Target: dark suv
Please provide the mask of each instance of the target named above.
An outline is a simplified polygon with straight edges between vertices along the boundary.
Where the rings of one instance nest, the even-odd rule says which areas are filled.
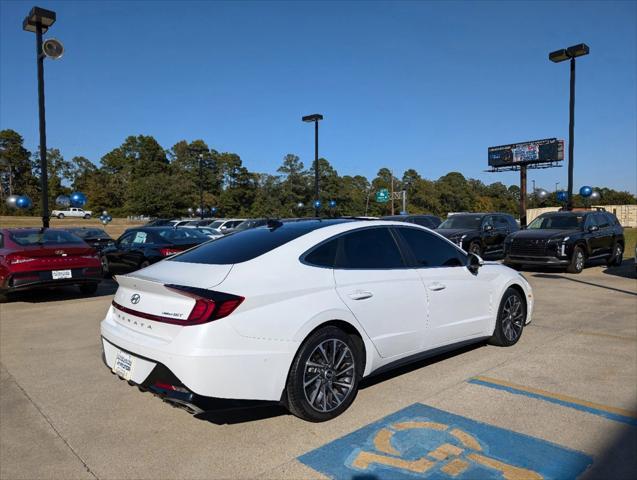
[[[598,211],[577,211],[553,212],[542,214],[531,222],[526,229],[510,235],[505,242],[505,264],[516,267],[520,267],[525,264],[532,265],[550,265],[565,266],[570,273],[580,273],[588,259],[605,259],[608,265],[621,265],[625,243],[622,226],[614,215],[602,210]]]
[[[420,225],[432,229],[436,229],[441,223],[441,219],[434,215],[430,215],[424,214],[420,215],[414,214],[416,215],[399,215],[385,216],[380,218],[384,220],[398,221]]]
[[[499,255],[503,254],[504,239],[511,233],[519,230],[518,224],[511,215],[502,213],[460,213],[452,215],[437,228],[436,232],[444,236],[465,250],[482,257]]]

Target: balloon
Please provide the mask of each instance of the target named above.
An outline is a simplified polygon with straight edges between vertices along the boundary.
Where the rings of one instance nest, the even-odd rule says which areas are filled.
[[[32,205],[31,199],[27,196],[20,196],[16,201],[16,207],[22,209],[27,209],[31,207]]]
[[[101,220],[101,222],[103,225],[107,225],[109,222],[105,219],[107,218],[105,218]]]
[[[201,214],[202,213],[202,209],[199,207],[197,207],[196,212],[197,214]]]
[[[71,203],[71,199],[66,195],[58,195],[55,201],[58,206],[65,207],[69,207]]]
[[[103,215],[103,214],[99,216],[99,220],[103,222],[106,218],[106,215]]]
[[[549,194],[545,189],[539,188],[535,191],[535,194],[538,199],[538,200],[542,201],[546,200],[549,195]]]
[[[593,191],[591,187],[589,186],[582,186],[579,191],[580,195],[583,197],[590,197]]]
[[[319,209],[321,208],[322,204],[320,200],[315,200],[313,204],[314,206],[314,208]]]
[[[217,207],[212,207],[211,209],[211,213],[213,213],[213,214],[217,212]]]
[[[304,206],[303,202],[299,202],[296,206],[300,209],[304,207]]]
[[[336,206],[336,201],[334,200],[330,200],[329,203],[328,202],[330,208],[335,208]]]
[[[16,203],[19,197],[18,195],[9,195],[6,199],[6,205],[11,208],[17,208]]]
[[[186,210],[190,213],[193,213],[193,209],[190,207]]]
[[[72,206],[77,207],[82,207],[86,204],[87,200],[86,196],[83,193],[79,192],[73,192],[70,196],[70,202]]]
[[[556,197],[557,195],[557,200],[560,202],[565,202],[568,200],[568,196],[567,192],[563,191],[558,191]]]
[[[104,214],[104,216],[108,215],[108,213],[105,209],[102,213],[103,216]]]
[[[597,191],[593,191],[590,196],[590,200],[594,202],[597,202],[601,200],[601,194]]]
[[[112,220],[112,216],[108,215],[106,217],[107,222],[111,222]]]

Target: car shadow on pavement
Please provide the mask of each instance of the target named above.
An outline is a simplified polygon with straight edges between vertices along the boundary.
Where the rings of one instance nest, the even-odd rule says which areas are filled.
[[[605,268],[602,273],[609,275],[632,279],[637,279],[637,274],[635,261],[632,257],[628,259],[624,259],[621,266],[611,267]]]
[[[362,379],[359,385],[359,389],[365,389],[387,380],[392,379],[411,372],[436,363],[486,346],[487,342],[486,340],[475,343],[444,353],[430,357],[397,367]]]
[[[634,452],[637,451],[637,428],[634,426],[625,426],[619,431],[615,437],[604,446],[602,451],[596,456],[594,462],[588,471],[583,474],[581,478],[588,479],[632,479],[637,478],[637,457]],[[637,411],[637,407],[632,411]]]
[[[637,296],[637,291],[632,291],[613,287],[579,279],[575,278],[571,276],[555,274],[545,274],[539,273],[532,276],[538,278],[557,279],[561,279],[592,286],[621,293]]]
[[[289,413],[283,406],[276,402],[260,401],[250,401],[215,399],[210,399],[203,403],[199,403],[198,406],[206,411],[205,412],[194,415],[195,418],[213,423],[217,425],[228,425],[248,422],[285,415],[289,415]]]
[[[23,302],[30,303],[41,303],[55,301],[60,301],[87,298],[92,298],[113,295],[116,291],[118,286],[116,282],[109,279],[105,279],[99,284],[98,289],[94,294],[84,294],[80,292],[79,287],[75,286],[63,286],[51,288],[40,288],[29,290],[13,292],[9,295],[7,304]]]

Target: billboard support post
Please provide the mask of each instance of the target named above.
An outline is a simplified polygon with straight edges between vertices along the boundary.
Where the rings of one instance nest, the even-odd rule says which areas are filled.
[[[520,227],[526,227],[527,221],[526,209],[527,191],[527,165],[524,164],[520,166],[520,202],[519,206],[520,222]]]

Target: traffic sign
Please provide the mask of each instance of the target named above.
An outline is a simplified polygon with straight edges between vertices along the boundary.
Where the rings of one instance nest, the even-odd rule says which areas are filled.
[[[389,201],[390,197],[389,191],[385,188],[380,188],[376,193],[375,200],[380,203],[385,203]]]

